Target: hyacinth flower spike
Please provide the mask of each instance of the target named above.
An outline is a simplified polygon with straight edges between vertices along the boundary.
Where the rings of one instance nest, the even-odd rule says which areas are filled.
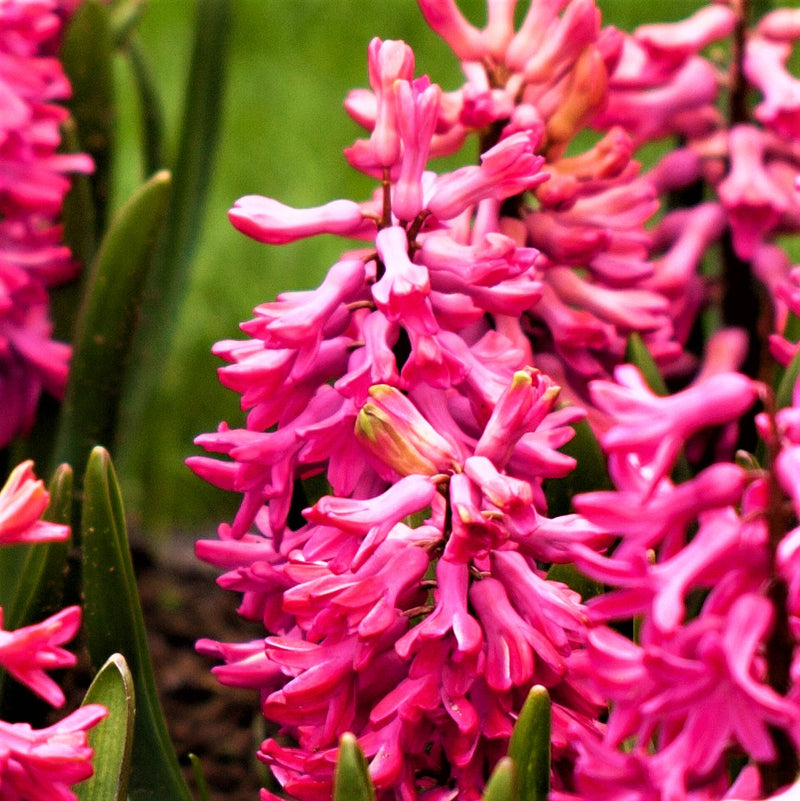
[[[638,369],[632,365],[620,365],[614,372],[617,383],[597,381],[590,383],[591,398],[597,407],[611,416],[617,423],[601,437],[601,443],[607,451],[635,458],[646,475],[650,491],[668,473],[680,449],[692,433],[708,427],[733,422],[751,407],[759,396],[759,384],[738,373],[719,373],[705,381],[668,397],[661,397],[652,392]]]

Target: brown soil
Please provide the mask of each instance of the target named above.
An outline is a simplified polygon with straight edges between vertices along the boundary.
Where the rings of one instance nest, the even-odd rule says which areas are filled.
[[[260,787],[265,780],[264,767],[254,757],[263,736],[263,726],[257,693],[221,686],[210,672],[213,662],[195,652],[193,643],[202,636],[221,641],[247,641],[265,635],[262,627],[243,620],[236,614],[238,595],[219,588],[214,581],[219,572],[204,565],[194,557],[192,539],[177,537],[154,558],[135,546],[134,560],[156,679],[170,733],[190,788],[195,789],[188,754],[199,756],[213,801],[258,801]]]

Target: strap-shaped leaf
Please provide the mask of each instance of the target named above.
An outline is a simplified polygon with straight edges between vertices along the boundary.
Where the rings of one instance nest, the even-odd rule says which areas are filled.
[[[108,716],[89,731],[88,740],[94,751],[92,764],[94,772],[91,778],[75,786],[74,791],[79,801],[126,801],[129,782],[134,732],[135,708],[135,694],[133,678],[124,657],[119,654],[112,654],[95,677],[87,692],[83,704],[101,704],[107,708]]]
[[[193,774],[200,801],[211,801],[210,793],[200,759],[196,754],[190,753],[188,757],[191,764]]]
[[[509,746],[508,756],[513,760],[517,770],[518,801],[547,801],[550,783],[550,764],[551,712],[549,695],[545,688],[537,685],[531,689],[514,728]]]
[[[170,173],[162,170],[141,186],[120,211],[104,239],[92,266],[88,289],[80,313],[70,373],[55,446],[55,463],[67,462],[72,465],[77,476],[81,475],[91,447],[97,444],[109,445],[113,441],[123,375],[138,314],[139,306],[156,241],[165,219],[170,185]]]
[[[126,386],[125,417],[129,426],[137,430],[146,426],[154,404],[158,404],[164,373],[172,343],[173,322],[188,288],[193,253],[202,224],[208,188],[211,180],[220,128],[231,14],[231,0],[198,0],[196,7],[193,50],[186,86],[184,107],[177,152],[172,165],[174,188],[163,244],[159,249],[148,289],[141,329],[136,338],[134,366]],[[130,444],[126,454],[126,469],[144,477],[145,485],[150,474],[148,468],[158,456],[143,438]],[[147,90],[146,74],[141,73],[138,86],[144,103]],[[143,66],[133,62],[133,68]]]
[[[368,772],[367,763],[354,735],[350,733],[346,733],[341,736],[334,777],[334,786],[333,801],[375,801],[375,789]]]
[[[496,766],[484,790],[481,801],[515,801],[519,798],[516,775],[516,768],[513,759],[504,756]]]
[[[800,351],[798,351],[780,376],[777,386],[775,398],[775,406],[777,410],[792,405],[792,397],[795,385],[800,375]]]
[[[71,109],[76,120],[81,150],[90,154],[95,162],[95,169],[92,178],[96,231],[104,230],[108,203],[109,179],[115,115],[113,65],[112,67],[113,41],[108,4],[95,0],[85,0],[77,9],[66,32],[62,47],[61,58],[72,87]]]
[[[648,348],[638,333],[633,332],[627,341],[625,356],[626,362],[634,365],[640,370],[651,390],[658,395],[665,396],[669,394],[663,378]]]
[[[125,45],[140,105],[142,154],[145,172],[149,174],[165,166],[164,143],[164,124],[163,113],[156,85],[148,62],[136,35],[132,34]]]
[[[95,210],[90,176],[78,173],[70,175],[71,185],[63,204],[62,218],[64,229],[64,241],[70,248],[73,257],[83,265],[88,265],[95,254],[96,246],[95,221]],[[71,340],[74,326],[74,320],[79,302],[81,288],[85,282],[86,270],[81,273],[81,279],[52,289],[50,293],[57,303],[62,294],[67,296],[67,302],[72,303],[72,308],[57,310],[61,317],[71,311],[71,317],[67,324],[61,323],[60,319],[56,318],[56,333],[66,339]],[[75,118],[69,117],[62,126],[62,145],[67,152],[74,153],[80,152],[80,144]]]
[[[607,470],[606,462],[599,443],[588,422],[584,419],[572,424],[576,435],[559,450],[565,454],[573,457],[576,461],[575,468],[562,478],[547,481],[545,487],[549,515],[553,517],[572,512],[571,502],[574,495],[584,492],[609,489],[613,486]]]
[[[111,460],[106,450],[96,446],[89,457],[83,486],[84,497],[82,519],[82,566],[84,598],[84,633],[92,666],[96,668],[103,664],[110,654],[121,653],[127,661],[134,679],[137,703],[130,790],[131,801],[191,801],[191,795],[183,777],[170,741],[157,693],[128,544],[121,496]]]

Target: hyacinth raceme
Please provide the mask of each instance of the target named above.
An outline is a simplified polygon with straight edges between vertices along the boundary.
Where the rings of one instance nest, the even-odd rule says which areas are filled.
[[[65,14],[76,6],[54,0],[0,0],[0,178],[0,395],[3,399],[3,413],[0,417],[0,447],[30,427],[41,390],[61,397],[65,388],[70,351],[68,345],[51,340],[52,324],[49,318],[48,288],[73,278],[79,268],[62,242],[62,232],[59,222],[64,197],[69,186],[68,172],[91,172],[92,162],[86,155],[57,153],[61,140],[60,127],[69,113],[59,102],[68,99],[71,87],[53,50],[60,37]]]
[[[76,797],[70,787],[92,775],[92,751],[87,742],[87,731],[107,715],[107,709],[97,704],[89,704],[72,713],[54,725],[37,731],[25,723],[0,722],[0,799],[11,801],[58,799],[62,801],[75,801]],[[64,705],[64,694],[47,672],[76,665],[76,657],[61,646],[76,636],[80,623],[80,607],[71,606],[38,623],[9,631],[3,629],[0,608],[0,666],[15,679],[55,708]],[[31,462],[24,462],[15,468],[0,493],[0,544],[56,542],[69,538],[69,527],[47,522],[40,519],[49,502],[49,496],[41,481],[34,476]]]
[[[722,373],[672,396],[657,398],[627,366],[618,369],[618,384],[595,382],[590,391],[614,421],[602,439],[617,490],[577,495],[573,503],[583,518],[618,538],[612,554],[601,554],[580,544],[572,550],[580,571],[611,589],[587,602],[589,625],[585,648],[572,663],[576,678],[583,678],[612,705],[604,728],[571,727],[577,750],[571,791],[556,791],[555,798],[624,798],[715,799],[731,796],[730,779],[747,759],[752,765],[740,774],[735,798],[760,798],[793,778],[799,741],[800,707],[796,690],[775,673],[775,648],[789,658],[792,678],[797,672],[796,621],[798,612],[794,566],[797,481],[790,465],[796,457],[796,406],[779,411],[773,423],[766,413],[759,415],[759,429],[774,460],[775,480],[766,472],[719,460],[683,483],[669,478],[680,451],[703,426],[733,425],[756,399],[769,393],[739,373]],[[638,619],[637,636],[632,639],[613,627]],[[788,761],[789,776],[776,780],[773,765]],[[789,499],[796,505],[789,517],[784,513]],[[664,439],[663,420],[671,433]]]
[[[369,72],[376,106],[372,135],[355,146],[349,157],[382,183],[372,202],[334,201],[314,209],[294,210],[267,198],[245,197],[230,211],[233,225],[260,241],[277,244],[321,232],[365,239],[372,244],[344,254],[315,291],[282,294],[242,327],[252,339],[219,343],[214,351],[231,363],[220,371],[222,382],[240,393],[248,415],[246,429],[221,428],[197,440],[207,450],[225,455],[228,461],[195,456],[189,463],[200,475],[245,497],[233,525],[220,528],[220,541],[198,543],[199,556],[226,569],[222,585],[243,592],[242,614],[262,620],[270,636],[250,644],[199,643],[200,649],[227,662],[216,670],[222,681],[261,690],[263,711],[294,743],[268,739],[259,753],[288,793],[304,800],[328,797],[339,735],[355,732],[382,798],[478,798],[492,767],[505,752],[516,714],[533,684],[547,685],[555,701],[555,743],[567,749],[566,724],[573,717],[591,726],[597,703],[567,673],[586,616],[578,595],[562,583],[547,580],[542,565],[568,561],[575,542],[593,549],[604,537],[573,516],[548,519],[542,481],[567,474],[574,462],[556,450],[574,435],[570,424],[584,416],[577,407],[556,408],[560,388],[531,365],[532,351],[517,318],[543,298],[538,251],[501,229],[502,204],[544,184],[541,125],[509,132],[485,150],[479,163],[439,176],[425,170],[445,105],[439,87],[413,75],[413,53],[404,43],[375,40],[369,46]],[[330,491],[306,505],[300,480],[324,474]]]
[[[260,691],[263,715],[281,728],[258,752],[290,797],[328,799],[339,736],[353,731],[367,758],[380,799],[477,799],[508,742],[518,710],[534,683],[547,687],[553,700],[553,789],[564,798],[719,799],[730,791],[730,771],[751,760],[735,790],[745,799],[772,793],[780,784],[765,767],[798,745],[798,694],[768,666],[776,647],[795,653],[797,531],[776,524],[773,511],[794,499],[794,417],[783,409],[777,429],[759,428],[775,460],[761,470],[731,463],[739,422],[766,393],[762,384],[736,371],[748,348],[747,331],[722,327],[693,356],[685,348],[712,293],[698,268],[711,244],[728,235],[739,257],[749,257],[783,315],[799,306],[786,261],[773,265],[771,234],[783,229],[796,199],[758,215],[738,204],[742,183],[766,153],[779,155],[775,171],[785,183],[790,155],[777,144],[793,117],[773,94],[759,113],[773,134],[766,142],[741,120],[728,131],[717,107],[721,75],[702,50],[734,33],[741,21],[732,5],[712,3],[682,23],[641,28],[630,35],[602,26],[593,0],[534,0],[515,29],[515,2],[491,2],[485,29],[470,24],[452,0],[419,0],[424,17],[460,58],[467,82],[452,93],[415,74],[413,53],[404,42],[373,40],[368,47],[369,89],[351,92],[346,109],[370,133],[345,151],[350,164],[381,183],[367,203],[341,199],[303,210],[252,194],[237,201],[229,217],[238,230],[263,243],[280,244],[323,233],[360,241],[361,248],[345,251],[316,290],[282,293],[241,326],[248,338],[217,343],[221,383],[240,394],[247,425],[202,435],[196,442],[212,454],[188,460],[200,477],[244,497],[233,522],[196,547],[200,557],[224,570],[221,586],[242,593],[241,615],[263,623],[267,636],[248,643],[199,642],[199,650],[224,662],[214,669],[222,682]],[[585,403],[616,489],[576,496],[576,514],[548,517],[546,483],[567,476],[575,462],[559,452],[587,412],[562,400]],[[633,365],[619,365],[634,332],[682,390],[658,397]],[[662,198],[703,179],[719,198],[672,210],[648,228]],[[612,589],[588,602],[547,572],[567,563]],[[675,134],[686,143],[643,173],[632,159],[636,146]],[[480,162],[437,175],[429,160],[457,151],[470,135],[479,138]],[[594,145],[581,151],[576,135],[589,125],[601,132]],[[777,36],[768,17],[749,42]],[[634,638],[617,630],[633,618],[641,620]],[[697,474],[676,478],[675,463],[698,467]],[[781,603],[771,588],[786,585],[789,602]]]
[[[796,187],[799,166],[800,81],[789,72],[790,58],[800,34],[797,9],[777,9],[768,13],[748,30],[749,2],[709,3],[682,22],[642,26],[627,36],[609,80],[608,104],[591,122],[603,130],[622,126],[638,145],[677,136],[681,144],[668,152],[649,174],[653,187],[673,206],[677,191],[697,192],[704,184],[707,202],[669,210],[654,231],[651,252],[657,269],[647,286],[661,289],[673,302],[671,313],[678,341],[685,342],[698,311],[715,298],[715,282],[728,294],[741,290],[741,268],[765,287],[772,306],[769,324],[778,332],[771,340],[772,355],[785,367],[797,349],[782,336],[791,306],[787,308],[786,297],[791,291],[791,265],[778,237],[800,231],[800,209]],[[671,288],[664,281],[662,261],[670,262],[688,226],[694,224],[703,241],[686,257],[680,283]],[[695,273],[704,252],[717,241],[724,245],[723,269],[702,281]],[[731,65],[726,72],[707,56],[709,45],[731,43]],[[758,324],[746,315],[726,312],[734,325],[745,325],[754,335]],[[758,97],[752,110],[747,107],[748,92]]]

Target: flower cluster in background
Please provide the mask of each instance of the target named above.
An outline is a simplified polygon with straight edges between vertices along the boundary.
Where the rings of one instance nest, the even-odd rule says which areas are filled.
[[[63,200],[70,185],[67,173],[92,171],[92,161],[87,155],[60,153],[61,127],[69,113],[61,103],[70,97],[70,86],[55,52],[62,33],[65,14],[77,4],[46,0],[1,0],[0,5],[0,205],[0,395],[4,407],[0,418],[0,448],[5,446],[31,426],[42,389],[60,398],[67,380],[70,346],[53,340],[47,289],[75,277],[79,267],[63,244],[60,220]]]
[[[77,798],[69,787],[92,775],[92,751],[87,742],[87,731],[107,715],[106,708],[98,704],[87,704],[56,723],[44,729],[35,729],[26,723],[10,723],[0,719],[0,797],[15,801],[23,799],[33,801],[46,800],[73,801]],[[54,707],[61,707],[65,701],[64,693],[47,672],[76,665],[76,657],[61,646],[75,637],[80,625],[80,607],[72,605],[38,623],[8,631],[2,627],[2,608],[0,608],[0,665],[12,677]],[[0,492],[0,545],[31,544],[63,541],[70,536],[69,526],[46,522],[40,519],[48,505],[49,495],[42,482],[34,476],[31,462],[24,462],[15,469]]]
[[[423,16],[461,60],[466,83],[450,93],[414,71],[413,51],[402,42],[373,39],[368,48],[369,88],[351,92],[345,108],[370,134],[346,150],[348,162],[380,183],[369,202],[338,200],[300,210],[260,196],[244,196],[229,213],[235,227],[259,241],[276,245],[325,232],[355,240],[316,290],[282,293],[241,326],[249,339],[217,343],[222,383],[241,395],[247,425],[203,435],[196,441],[215,456],[188,460],[199,476],[244,497],[235,520],[198,546],[199,557],[225,570],[220,585],[243,594],[241,614],[264,623],[268,636],[248,643],[199,642],[200,650],[225,662],[214,670],[222,682],[260,690],[263,715],[281,728],[258,752],[288,794],[307,801],[329,798],[338,739],[347,730],[357,735],[380,799],[477,799],[507,744],[519,709],[533,684],[547,686],[553,701],[553,797],[605,800],[759,798],[795,779],[800,721],[797,675],[797,407],[774,408],[770,368],[757,352],[764,325],[746,280],[759,279],[773,305],[773,352],[785,367],[797,348],[783,336],[800,282],[775,237],[796,230],[795,82],[784,66],[800,29],[796,11],[774,11],[747,32],[747,3],[710,3],[681,23],[644,26],[629,35],[602,25],[594,0],[533,0],[515,28],[516,2],[489,2],[486,28],[475,27],[451,0],[419,0]],[[586,419],[600,442],[614,489],[575,495],[572,513],[548,515],[547,494],[576,464],[560,451]],[[661,396],[629,360],[633,340],[643,342],[673,392]],[[477,136],[481,163],[437,174],[430,160],[456,151]],[[759,455],[734,462],[742,420],[755,418]],[[571,576],[568,564],[608,589],[588,599],[557,578]],[[642,144],[678,142],[644,171],[634,157]],[[764,92],[751,120],[745,102],[748,83]],[[727,71],[708,47],[730,41]]]

